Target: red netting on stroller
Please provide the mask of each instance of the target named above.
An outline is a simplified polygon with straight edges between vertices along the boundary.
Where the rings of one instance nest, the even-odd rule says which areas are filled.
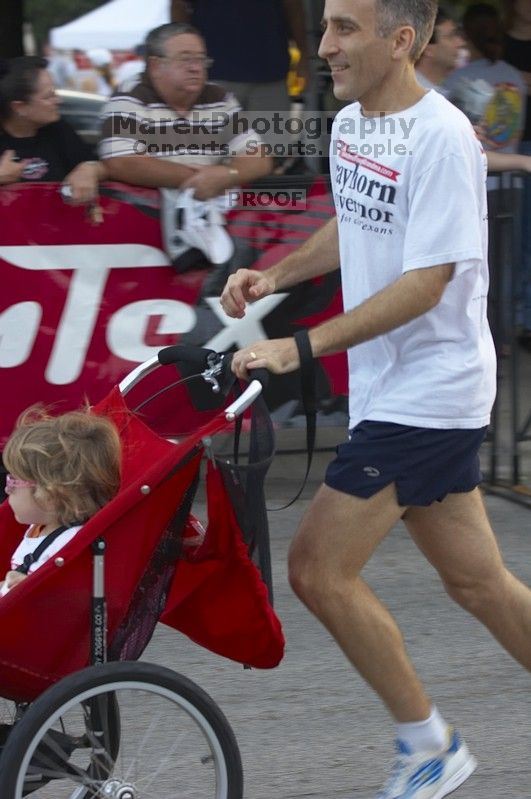
[[[243,466],[226,457],[213,459],[207,470],[208,525],[204,542],[191,548],[183,545],[183,534],[190,522],[190,511],[199,479],[205,440],[235,427],[222,411],[216,411],[204,424],[175,443],[160,436],[127,407],[118,387],[92,411],[109,416],[117,424],[123,445],[123,475],[120,493],[88,522],[63,550],[0,600],[0,695],[18,702],[32,700],[54,682],[90,664],[90,625],[92,586],[92,544],[103,535],[106,543],[105,579],[109,660],[133,660],[139,657],[159,620],[184,632],[194,640],[213,651],[243,663],[259,667],[274,667],[282,658],[284,641],[280,624],[270,604],[268,591],[248,550],[260,551],[253,520],[266,510],[256,506],[253,485],[256,477],[263,480],[263,470],[256,462]],[[9,559],[23,533],[6,502],[0,509],[0,569],[9,569]],[[242,523],[251,518],[246,532]]]

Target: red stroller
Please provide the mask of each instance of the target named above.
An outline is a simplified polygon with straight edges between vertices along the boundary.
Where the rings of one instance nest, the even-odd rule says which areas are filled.
[[[133,371],[93,412],[110,416],[119,428],[123,446],[122,489],[58,554],[0,600],[0,693],[5,697],[0,716],[0,799],[19,799],[30,794],[39,799],[240,799],[244,795],[241,761],[235,737],[226,719],[210,697],[193,682],[166,668],[138,661],[159,620],[180,630],[210,650],[251,666],[269,668],[279,664],[285,645],[280,624],[272,609],[269,546],[262,482],[273,455],[272,426],[260,394],[261,383],[254,379],[239,397],[230,376],[229,357],[197,348],[171,346]],[[7,569],[10,556],[22,533],[6,502],[0,509],[0,568]],[[210,456],[206,477],[207,530],[190,514],[206,450]],[[251,405],[248,457],[243,462],[239,450],[241,415]],[[170,387],[158,366],[179,363],[180,376]],[[215,452],[220,433],[234,436],[234,452]],[[135,412],[130,411],[122,397],[137,398]],[[141,417],[148,406],[154,422],[149,427]]]

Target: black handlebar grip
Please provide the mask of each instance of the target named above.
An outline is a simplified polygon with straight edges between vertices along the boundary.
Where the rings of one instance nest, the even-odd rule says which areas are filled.
[[[194,365],[204,370],[208,367],[207,360],[211,354],[216,354],[214,350],[204,348],[192,345],[183,344],[181,345],[176,345],[165,348],[158,353],[158,360],[161,365],[171,365],[179,363]]]
[[[267,368],[261,367],[263,368],[248,369],[249,379],[252,380],[258,380],[261,384],[264,391],[268,386],[271,374]]]
[[[253,369],[248,369],[249,381],[250,382],[255,379],[261,383],[263,389],[266,389],[269,383],[271,373],[266,368],[262,367],[261,368]],[[230,375],[232,360],[234,353],[226,353],[224,363],[224,368]]]

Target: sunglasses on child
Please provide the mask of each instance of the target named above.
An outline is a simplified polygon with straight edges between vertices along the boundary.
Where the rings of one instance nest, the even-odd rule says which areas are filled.
[[[36,483],[34,482],[16,478],[9,474],[6,474],[5,493],[9,495],[14,490],[17,488],[31,487],[35,487]]]

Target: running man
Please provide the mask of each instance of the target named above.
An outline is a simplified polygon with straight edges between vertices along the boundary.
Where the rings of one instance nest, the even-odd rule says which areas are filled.
[[[413,67],[432,34],[437,7],[435,0],[326,0],[320,54],[329,63],[337,99],[354,101],[335,117],[331,146],[331,177],[337,215],[294,253],[264,272],[240,270],[230,277],[222,295],[223,308],[233,317],[244,317],[246,304],[341,266],[344,312],[308,331],[314,357],[348,350],[350,430],[301,524],[290,551],[290,581],[297,595],[328,629],[357,670],[382,699],[397,724],[398,762],[377,799],[441,799],[465,781],[477,766],[464,742],[440,715],[415,672],[394,619],[361,578],[360,571],[394,524],[401,518],[416,544],[437,570],[451,598],[477,617],[519,663],[531,669],[531,591],[509,573],[503,562],[480,495],[478,451],[485,434],[495,394],[495,354],[486,316],[488,280],[486,219],[486,158],[468,120],[438,93],[419,86]],[[299,359],[293,338],[259,341],[235,353],[233,370],[242,378],[259,366],[280,374],[298,369]]]

